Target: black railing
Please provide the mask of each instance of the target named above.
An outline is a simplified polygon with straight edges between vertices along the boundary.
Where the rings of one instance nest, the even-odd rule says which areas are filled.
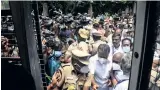
[[[37,47],[37,51],[39,55],[38,54],[39,58],[39,62],[41,70],[41,75],[43,83],[44,90],[46,90],[47,82],[46,84],[45,71],[45,63],[43,59],[42,48],[41,41],[40,28],[38,28],[39,26],[37,19],[38,21],[38,17],[36,17],[36,12],[35,13],[35,17],[33,17],[33,22],[34,20],[33,25],[34,25],[33,27],[35,30],[35,36]],[[16,34],[15,30],[11,31],[8,30],[8,28],[9,24],[13,24],[13,22],[9,22],[5,21],[6,19],[7,21],[7,16],[11,16],[12,15],[10,9],[6,9],[8,10],[1,10],[2,12],[2,17],[0,17],[4,19],[4,21],[4,22],[1,21],[2,25],[1,34],[3,36],[9,40],[8,43],[9,41],[9,47],[14,47],[12,46],[16,47],[14,46],[18,47],[16,36]],[[19,56],[17,57],[12,57],[9,55],[10,56],[1,57],[1,60],[6,60],[10,63],[14,64],[15,65],[22,65],[22,62],[20,57]],[[31,8],[36,10],[35,11],[37,11],[36,7],[38,6],[36,6]],[[36,3],[32,3],[30,4],[37,5]],[[0,53],[3,53],[3,49],[2,52]],[[36,80],[35,83],[37,82]],[[38,13],[37,14],[38,16]]]
[[[47,81],[45,75],[46,71],[45,66],[45,62],[43,57],[42,48],[41,33],[39,21],[39,17],[37,16],[39,16],[38,9],[38,5],[36,1],[33,1],[32,4],[32,9],[34,10],[33,25],[35,26],[33,26],[35,30],[34,30],[37,46],[37,50],[40,62],[41,70],[42,79],[43,83],[44,90],[48,89],[46,88],[47,86]]]

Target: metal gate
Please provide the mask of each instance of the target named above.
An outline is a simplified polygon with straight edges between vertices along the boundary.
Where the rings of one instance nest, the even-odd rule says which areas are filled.
[[[17,36],[18,38],[20,33],[17,34],[15,31],[17,30],[9,30],[8,29],[9,27],[10,29],[12,24],[13,29],[16,29],[13,27],[14,25],[13,23],[14,17],[12,21],[12,14],[10,9],[6,9],[8,10],[1,10],[2,12],[1,21],[2,25],[0,26],[2,27],[1,31],[1,35],[5,37],[6,38],[8,38],[9,43],[9,47],[17,47],[22,50],[22,47],[16,42],[22,43],[21,40],[17,40]],[[35,17],[32,17],[33,24],[30,25],[33,25],[34,32],[36,43],[37,50],[38,54],[39,61],[38,61],[40,68],[39,68],[41,73],[41,77],[40,75],[42,82],[43,80],[43,86],[42,86],[44,90],[46,90],[47,82],[46,84],[45,70],[45,66],[43,58],[42,49],[40,34],[40,29],[38,27],[38,14],[35,13],[37,12],[34,12]],[[6,60],[10,63],[14,64],[15,65],[22,65],[23,67],[27,67],[23,65],[24,63],[27,64],[27,62],[26,61],[22,61],[22,57],[21,59],[20,56],[25,57],[21,55],[23,54],[19,54],[19,57],[13,57],[10,55],[4,57],[4,56],[1,57],[2,61],[5,60]],[[37,6],[36,6],[37,4],[33,2],[30,2],[26,3],[31,5],[29,6],[32,6],[32,3],[35,7],[29,7],[31,8],[31,11],[36,11],[37,10]],[[10,3],[11,5],[12,8],[12,3]],[[41,88],[41,90],[43,89],[40,87],[37,88]],[[31,15],[31,12],[27,12],[30,13]],[[3,53],[3,49],[2,52],[0,53]],[[36,83],[38,81],[37,79]],[[18,3],[20,3],[19,1]],[[9,21],[8,19],[9,17]],[[10,19],[11,17],[11,21]],[[15,20],[14,22],[16,22]],[[1,39],[2,41],[2,38]]]

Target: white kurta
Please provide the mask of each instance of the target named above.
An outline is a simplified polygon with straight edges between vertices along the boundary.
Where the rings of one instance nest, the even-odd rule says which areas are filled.
[[[107,63],[100,63],[98,59],[98,55],[94,55],[96,56],[91,57],[89,61],[90,61],[89,67],[91,74],[94,74],[94,77],[95,81],[99,86],[98,90],[109,90],[109,87],[108,87],[106,82],[109,78],[110,77],[110,73],[112,66],[112,61],[110,60],[107,61]]]
[[[112,43],[108,43],[109,47],[110,47],[110,51],[108,59],[111,60],[112,60],[113,55],[118,52],[124,53],[122,49],[121,44],[120,45],[117,49],[115,48],[114,47]]]

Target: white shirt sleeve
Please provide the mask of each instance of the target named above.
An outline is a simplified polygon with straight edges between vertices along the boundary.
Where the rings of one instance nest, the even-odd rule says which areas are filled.
[[[110,48],[110,52],[108,58],[111,62],[112,60],[112,56],[113,58],[112,51],[113,53],[112,49],[113,51],[112,45],[113,44],[109,43],[108,44]]]
[[[91,74],[94,74],[95,72],[95,60],[94,56],[90,58],[89,61],[89,66],[88,66]]]

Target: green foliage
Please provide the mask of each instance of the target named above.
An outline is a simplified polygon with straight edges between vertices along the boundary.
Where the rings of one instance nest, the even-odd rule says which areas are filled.
[[[9,9],[9,4],[8,0],[4,0],[6,1],[1,1],[1,9]]]
[[[125,10],[126,7],[132,7],[133,1],[129,1],[123,0],[121,1],[93,1],[92,4],[93,9],[92,12],[93,10],[93,15],[96,16],[99,14],[105,14],[107,12],[109,14],[113,14],[123,10]],[[69,13],[75,14],[78,13],[87,13],[90,5],[91,1],[52,1],[48,2],[48,4],[50,8],[48,9],[53,8],[54,5],[57,9],[61,9],[62,10],[64,14]]]

